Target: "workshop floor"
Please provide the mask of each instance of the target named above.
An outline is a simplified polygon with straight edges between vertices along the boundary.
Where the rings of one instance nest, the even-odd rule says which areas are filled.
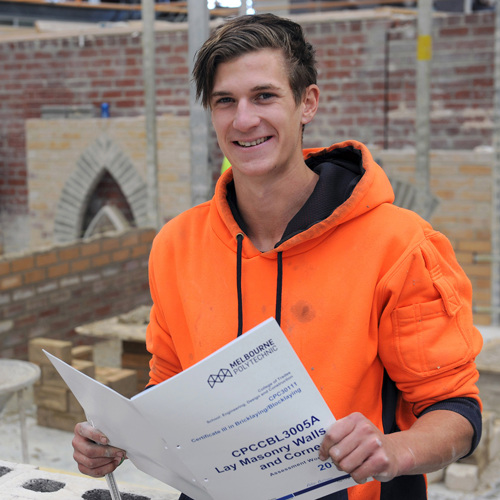
[[[71,443],[73,434],[69,432],[38,426],[36,422],[36,408],[32,401],[29,389],[25,395],[26,405],[29,463],[41,469],[80,475],[72,456],[73,450]],[[22,455],[21,434],[19,418],[17,411],[17,401],[14,395],[0,414],[0,460],[16,463],[23,463]],[[118,485],[125,483],[159,490],[171,493],[175,491],[171,487],[140,471],[130,461],[125,461],[116,471],[114,475]]]

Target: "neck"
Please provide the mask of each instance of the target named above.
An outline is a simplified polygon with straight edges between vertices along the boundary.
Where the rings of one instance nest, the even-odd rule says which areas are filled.
[[[247,178],[244,183],[239,183],[235,180],[238,208],[247,226],[247,235],[257,249],[264,252],[273,249],[276,244],[282,237],[287,225],[308,199],[313,191],[318,179],[317,175],[304,164],[304,168],[290,176],[280,178],[273,182],[260,182],[256,181],[249,183]]]

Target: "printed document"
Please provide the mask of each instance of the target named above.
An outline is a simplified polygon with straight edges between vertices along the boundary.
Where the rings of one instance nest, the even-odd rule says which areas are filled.
[[[195,500],[283,500],[288,499],[313,500],[356,484],[349,475],[336,469],[332,462],[319,460],[318,451],[326,430],[334,421],[334,417],[276,321],[270,318],[201,361],[177,375],[129,399],[78,371],[52,355],[46,353],[84,409],[88,421],[107,435],[112,445],[126,450],[129,458],[137,468],[183,492]]]

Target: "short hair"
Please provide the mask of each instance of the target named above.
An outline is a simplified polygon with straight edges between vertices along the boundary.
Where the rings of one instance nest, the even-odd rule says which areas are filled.
[[[215,73],[218,65],[236,58],[244,54],[268,48],[282,50],[288,70],[289,82],[295,101],[298,105],[308,86],[317,82],[317,73],[314,47],[306,40],[301,26],[290,20],[268,13],[265,14],[249,15],[233,18],[217,28],[197,52],[193,72],[193,77],[196,87],[196,98],[201,99],[202,105],[206,108],[210,108],[210,99],[214,84]]]

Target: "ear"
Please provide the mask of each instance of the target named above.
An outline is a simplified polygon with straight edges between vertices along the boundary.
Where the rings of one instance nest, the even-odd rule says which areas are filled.
[[[302,101],[303,110],[301,123],[306,124],[310,122],[314,117],[317,111],[319,102],[319,88],[316,84],[312,84],[307,87],[304,93]]]

